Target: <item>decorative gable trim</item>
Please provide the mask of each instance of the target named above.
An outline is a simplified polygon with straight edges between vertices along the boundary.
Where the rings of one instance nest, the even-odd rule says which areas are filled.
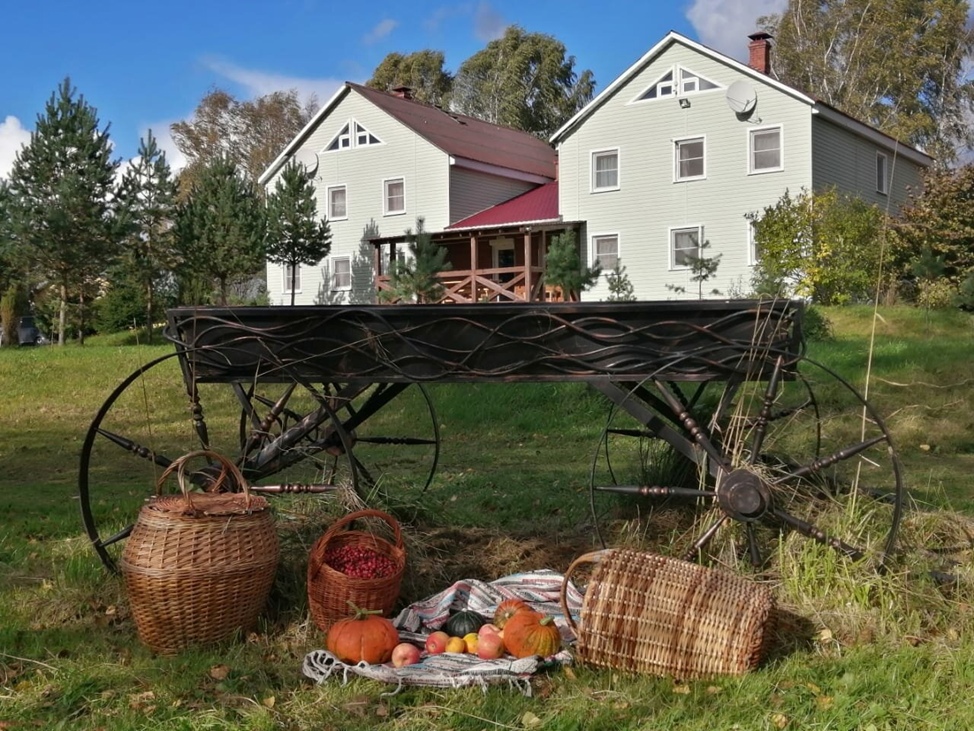
[[[726,87],[703,76],[683,66],[677,64],[666,71],[650,85],[628,103],[633,104],[666,98],[683,97],[699,93],[722,90]]]
[[[343,150],[370,146],[381,145],[382,141],[354,119],[350,119],[331,140],[321,152],[334,152]]]

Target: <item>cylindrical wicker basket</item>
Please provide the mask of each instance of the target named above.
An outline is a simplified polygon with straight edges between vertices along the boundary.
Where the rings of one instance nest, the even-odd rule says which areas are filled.
[[[172,654],[189,646],[224,640],[241,630],[253,629],[273,585],[279,557],[278,537],[267,501],[261,496],[251,496],[249,486],[235,465],[220,455],[206,450],[190,453],[174,460],[159,479],[156,496],[143,506],[125,546],[120,565],[137,631],[142,642],[157,653]],[[228,478],[243,489],[242,493],[189,493],[185,471],[188,460],[204,457],[221,467],[213,488],[218,489]],[[175,471],[182,495],[160,495],[163,483]]]
[[[721,675],[739,675],[755,667],[766,652],[774,622],[775,602],[770,589],[743,577],[669,557],[626,549],[610,549],[582,555],[567,570],[562,591],[562,606],[577,637],[575,652],[579,659],[592,665],[642,673],[671,676],[685,680]],[[577,625],[571,616],[566,603],[566,587],[573,573],[585,563],[593,566]]]
[[[310,613],[314,622],[325,633],[334,622],[350,615],[350,601],[362,609],[381,612],[388,617],[398,600],[402,576],[405,568],[406,554],[399,524],[393,517],[380,511],[368,509],[351,513],[336,521],[314,544],[309,555],[307,586]],[[370,549],[392,560],[397,568],[391,575],[379,578],[357,578],[346,575],[326,563],[327,551],[354,544]],[[352,522],[365,518],[377,518],[385,522],[391,530],[391,541],[366,531],[346,529]]]

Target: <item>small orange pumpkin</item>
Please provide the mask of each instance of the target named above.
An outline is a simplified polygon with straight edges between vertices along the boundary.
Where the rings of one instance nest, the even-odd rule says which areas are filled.
[[[372,664],[379,664],[387,662],[391,659],[393,650],[399,641],[399,634],[390,620],[381,616],[380,612],[361,609],[349,602],[354,614],[347,618],[337,621],[329,628],[326,638],[326,648],[342,662],[353,664],[363,661]]]
[[[507,650],[517,658],[522,658],[537,655],[547,657],[556,653],[561,645],[561,635],[552,617],[530,610],[526,611],[522,610],[514,614],[507,622],[504,629],[504,643]]]
[[[532,611],[529,606],[524,600],[517,598],[512,598],[502,601],[498,606],[494,615],[493,624],[499,629],[503,629],[512,616],[520,611]]]

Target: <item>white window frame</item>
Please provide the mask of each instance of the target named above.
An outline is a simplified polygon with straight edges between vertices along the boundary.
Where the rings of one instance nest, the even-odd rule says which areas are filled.
[[[674,171],[673,169],[674,182],[685,182],[706,179],[706,160],[707,156],[706,151],[706,137],[703,135],[696,135],[673,139],[674,153]],[[680,152],[683,145],[699,141],[702,146],[702,153],[701,157],[702,167],[702,173],[698,175],[681,176],[680,172],[681,162]]]
[[[676,260],[676,235],[683,232],[696,231],[697,235],[697,256],[699,256],[704,240],[702,225],[686,225],[684,226],[672,226],[668,228],[669,269],[673,271],[685,271],[690,269],[689,265],[682,264],[678,264]]]
[[[347,186],[344,184],[339,184],[326,187],[326,199],[327,217],[329,221],[347,220],[348,216],[348,197]],[[345,214],[338,216],[334,214],[332,193],[338,190],[342,190],[345,195]]]
[[[889,189],[888,156],[881,151],[877,151],[875,176],[876,178],[876,191],[882,195],[888,195]]]
[[[784,162],[783,127],[780,125],[772,125],[770,126],[759,127],[748,130],[748,174],[755,175],[784,171]],[[778,134],[778,165],[775,167],[768,167],[758,168],[755,164],[755,157],[756,153],[754,141],[756,135],[765,132],[773,131],[776,130]]]
[[[590,158],[590,168],[591,174],[590,179],[591,193],[620,190],[620,158],[619,147],[596,150],[592,151]],[[614,185],[604,186],[599,186],[597,183],[598,176],[597,163],[598,158],[614,156],[616,161],[615,172],[616,181]]]
[[[300,264],[296,265],[297,272],[296,283],[296,287],[292,293],[290,271],[292,267],[289,263],[283,266],[283,280],[282,293],[287,294],[298,293],[302,293],[302,277],[301,266]]]
[[[351,280],[351,256],[339,256],[331,258],[331,291],[349,291],[352,289]],[[339,274],[337,265],[340,262],[347,264],[348,283],[344,285],[339,285]]]
[[[755,235],[757,221],[751,220],[746,221],[747,227],[747,237],[748,251],[747,255],[748,261],[748,266],[752,267],[758,264],[758,260]]]
[[[402,215],[406,214],[405,185],[404,177],[397,177],[383,180],[383,215],[387,216]],[[399,183],[402,187],[402,205],[401,209],[394,209],[390,208],[390,184]]]
[[[614,255],[617,264],[620,259],[620,237],[618,232],[593,233],[590,238],[591,254],[589,259],[593,262],[599,262],[602,266],[603,273],[614,270],[615,265],[607,266],[601,262],[598,250],[598,244],[600,240],[614,239],[615,243],[615,251]]]

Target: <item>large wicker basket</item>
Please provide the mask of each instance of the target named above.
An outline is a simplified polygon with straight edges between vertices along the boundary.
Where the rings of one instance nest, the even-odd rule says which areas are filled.
[[[397,602],[406,561],[406,554],[400,527],[393,517],[380,511],[368,509],[351,513],[336,521],[315,543],[310,551],[307,576],[307,588],[310,613],[314,622],[325,633],[335,621],[350,616],[349,602],[362,609],[380,612],[388,617]],[[370,549],[392,560],[397,569],[391,575],[378,578],[359,578],[348,576],[325,562],[329,552],[347,545],[353,545]],[[391,540],[384,539],[371,531],[347,529],[353,521],[374,518],[386,523],[391,533]]]
[[[757,666],[766,651],[774,624],[775,602],[770,589],[743,577],[669,557],[626,549],[610,549],[582,555],[566,571],[561,603],[578,639],[574,650],[579,659],[592,665],[655,675],[666,675],[685,680],[721,675],[739,675]],[[589,563],[593,566],[577,624],[570,615],[565,599],[567,583],[578,568]]]
[[[163,473],[157,486],[157,495],[142,508],[124,549],[120,565],[139,638],[151,649],[162,654],[173,654],[188,646],[225,640],[239,631],[253,628],[272,588],[279,557],[278,539],[267,501],[263,497],[250,495],[249,486],[234,464],[215,452],[197,451],[178,458]],[[205,458],[219,470],[210,488],[215,490],[230,483],[243,489],[242,493],[191,493],[187,484],[186,464],[195,458]],[[160,495],[164,483],[175,472],[182,494]]]

